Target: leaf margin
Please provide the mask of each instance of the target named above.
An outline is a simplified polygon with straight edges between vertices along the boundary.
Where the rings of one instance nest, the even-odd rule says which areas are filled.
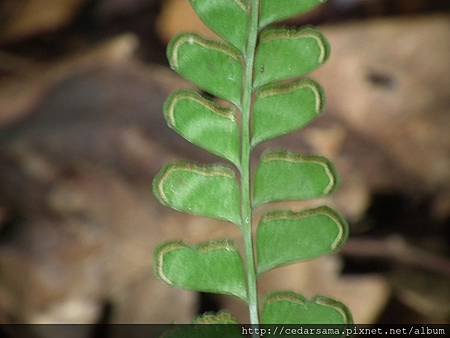
[[[242,66],[242,56],[238,51],[238,50],[222,41],[218,41],[207,39],[195,33],[187,33],[183,32],[172,38],[167,46],[166,53],[170,68],[173,70],[183,78],[201,88],[195,81],[188,78],[180,72],[178,60],[178,51],[181,47],[182,44],[187,43],[191,45],[196,44],[206,49],[210,49],[219,52],[223,53],[237,62],[241,68],[242,77],[244,73]],[[224,99],[232,103],[240,109],[241,109],[241,102],[242,96],[237,101],[224,98]],[[223,94],[210,92],[215,96],[223,98]],[[206,93],[210,91],[205,89]]]
[[[232,240],[227,239],[223,240],[211,240],[194,245],[190,245],[181,240],[169,241],[158,245],[153,253],[153,262],[157,262],[153,266],[154,275],[169,286],[189,291],[197,292],[200,290],[176,286],[165,274],[163,269],[164,261],[164,255],[179,250],[188,249],[198,253],[207,252],[213,250],[223,250],[235,252],[239,257],[243,269],[244,269],[242,258],[235,244]],[[244,279],[243,287],[244,285],[245,296],[226,292],[222,292],[218,293],[214,291],[207,290],[201,291],[203,292],[233,296],[238,298],[247,303],[247,291],[245,287],[245,281]],[[244,270],[243,270],[243,274],[245,280],[245,275]]]
[[[284,160],[288,160],[295,163],[315,163],[322,166],[330,182],[322,193],[322,197],[327,196],[337,190],[340,184],[340,177],[337,173],[335,166],[330,160],[323,156],[313,155],[304,155],[289,151],[283,150],[267,150],[262,155],[257,169],[256,176],[258,175],[258,171],[262,164],[269,161]],[[253,207],[256,208],[265,204],[286,201],[286,199],[281,200],[261,201],[257,201],[256,180],[255,183],[253,197]]]
[[[280,18],[268,20],[268,19],[265,20],[263,16],[265,16],[264,15],[263,11],[261,14],[261,18],[259,26],[260,31],[269,25],[292,18],[298,16],[306,14],[314,10],[328,1],[329,0],[318,0],[319,2],[311,8],[310,8],[305,11],[299,11],[296,13],[291,14]]]
[[[258,75],[261,74],[256,71],[254,82],[254,89],[257,89],[268,84],[276,82],[301,78],[316,70],[325,64],[329,59],[331,52],[331,44],[330,42],[321,31],[312,26],[304,26],[300,28],[267,28],[261,32],[257,50],[255,54],[255,68],[258,64],[258,54],[264,43],[269,43],[273,41],[292,40],[296,41],[303,38],[312,39],[315,41],[320,51],[317,62],[317,64],[314,68],[294,77],[281,78],[260,83],[263,80],[258,80]]]
[[[229,37],[224,36],[222,33],[217,32],[215,28],[211,27],[201,14],[198,12],[196,3],[195,2],[199,0],[188,0],[191,6],[195,12],[197,16],[203,23],[206,26],[218,36],[223,40],[225,41],[241,52],[243,55],[245,52],[245,44],[242,46],[238,46],[235,42],[237,41],[230,41]],[[242,0],[232,0],[236,3],[239,8],[246,14],[247,18],[249,22],[249,16],[250,16],[248,3],[246,1]],[[247,26],[248,22],[246,22]]]
[[[207,171],[217,171],[218,176],[223,176],[234,179],[236,184],[238,184],[235,172],[230,168],[221,164],[201,165],[185,161],[174,161],[176,162],[169,163],[163,166],[158,173],[153,179],[152,184],[152,188],[153,194],[162,205],[182,213],[188,214],[201,217],[205,217],[230,222],[241,228],[242,222],[239,212],[239,218],[236,220],[232,220],[224,218],[217,218],[199,215],[175,208],[171,205],[166,196],[162,187],[161,188],[162,182],[171,170],[182,170],[195,171],[206,176],[210,176]],[[241,197],[239,191],[239,199]]]
[[[181,89],[173,92],[166,100],[163,107],[163,111],[166,123],[172,130],[189,142],[216,156],[229,161],[238,169],[240,166],[240,153],[234,158],[228,158],[221,154],[193,142],[177,129],[174,108],[175,110],[176,100],[191,99],[197,103],[204,106],[218,116],[229,119],[232,122],[237,123],[237,112],[234,107],[226,108],[213,101],[209,100],[196,91],[187,89]],[[240,134],[239,136],[239,142],[240,140]]]
[[[276,291],[270,293],[266,295],[263,304],[263,313],[262,318],[264,318],[264,312],[266,308],[266,305],[275,303],[276,302],[290,302],[298,304],[303,304],[307,302],[313,303],[331,308],[339,313],[344,320],[345,324],[353,324],[353,317],[350,311],[346,305],[334,299],[325,296],[317,295],[309,299],[302,295],[298,293],[291,291]]]
[[[222,310],[216,313],[214,312],[208,312],[204,313],[193,320],[192,324],[238,324],[238,320],[230,313]]]
[[[257,238],[260,231],[271,224],[266,222],[278,221],[284,219],[296,219],[301,220],[311,216],[323,215],[328,217],[334,221],[338,228],[338,235],[332,244],[330,252],[325,255],[330,255],[338,252],[347,241],[349,234],[349,227],[344,217],[335,210],[325,205],[296,212],[290,210],[273,210],[269,211],[262,216],[259,222],[256,234]],[[257,251],[258,263],[257,272],[259,276],[269,271],[289,265],[309,261],[318,258],[318,257],[307,259],[295,259],[287,261],[281,264],[270,266],[264,269],[260,269],[260,265],[259,250]],[[256,245],[258,245],[258,241],[256,241]]]
[[[262,99],[280,94],[283,95],[291,94],[298,90],[305,88],[310,88],[316,98],[316,105],[314,114],[315,114],[314,118],[304,125],[293,129],[283,134],[269,138],[255,139],[255,133],[254,129],[252,130],[251,145],[252,149],[258,145],[276,138],[284,136],[304,128],[322,114],[326,107],[327,103],[327,99],[323,87],[317,82],[309,78],[300,78],[284,82],[275,82],[269,83],[258,88],[255,93],[255,101],[254,106],[256,106],[258,99]]]

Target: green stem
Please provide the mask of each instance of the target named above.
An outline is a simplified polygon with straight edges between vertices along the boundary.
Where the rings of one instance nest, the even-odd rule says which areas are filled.
[[[253,242],[252,227],[252,214],[250,162],[251,148],[250,141],[250,122],[252,106],[252,102],[254,63],[254,59],[258,34],[258,25],[260,0],[253,0],[249,2],[251,11],[251,17],[247,47],[245,58],[245,73],[242,102],[242,129],[241,170],[241,180],[242,210],[241,210],[243,225],[242,227],[244,236],[245,250],[247,265],[248,301],[250,316],[250,324],[259,325],[258,298],[256,268]]]

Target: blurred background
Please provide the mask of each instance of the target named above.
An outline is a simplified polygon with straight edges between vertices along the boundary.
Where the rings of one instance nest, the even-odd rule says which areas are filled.
[[[240,241],[238,230],[232,225],[184,215],[160,206],[151,193],[152,178],[162,165],[174,159],[189,159],[204,163],[219,160],[189,144],[166,127],[161,110],[165,99],[172,90],[191,86],[169,70],[164,56],[167,41],[180,31],[193,31],[216,38],[196,17],[185,0],[0,0],[0,323],[188,323],[197,313],[227,308],[243,321],[248,320],[245,306],[235,299],[174,290],[154,278],[152,271],[152,251],[159,242],[181,238],[191,243],[227,237]],[[341,188],[331,199],[307,203],[283,203],[295,210],[323,203],[333,205],[349,219],[352,236],[341,254],[279,269],[265,275],[259,286],[263,292],[291,289],[309,296],[320,294],[335,297],[350,306],[357,323],[449,323],[450,316],[450,2],[446,0],[329,0],[327,4],[312,13],[283,24],[293,26],[308,24],[319,25],[332,44],[332,57],[326,66],[311,75],[325,87],[328,97],[327,112],[303,131],[257,148],[282,148],[310,154],[323,154],[334,161],[342,178]]]

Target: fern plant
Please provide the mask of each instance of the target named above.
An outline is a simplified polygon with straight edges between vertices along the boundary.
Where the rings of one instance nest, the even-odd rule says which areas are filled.
[[[167,55],[172,69],[204,91],[221,100],[212,101],[191,90],[178,91],[169,97],[164,107],[165,117],[169,126],[188,141],[230,162],[233,166],[181,163],[170,164],[160,171],[153,183],[154,194],[163,205],[185,213],[232,222],[241,230],[245,246],[244,260],[232,241],[226,240],[190,245],[180,241],[165,243],[155,250],[155,272],[161,280],[172,286],[189,290],[236,296],[248,304],[251,324],[314,323],[344,324],[351,322],[351,315],[344,305],[329,298],[320,296],[309,299],[292,292],[277,292],[266,296],[260,313],[257,279],[261,274],[281,266],[311,259],[334,252],[344,244],[348,234],[347,225],[339,214],[326,206],[301,212],[273,211],[263,215],[258,225],[254,224],[253,210],[265,204],[278,201],[315,199],[330,194],[337,186],[337,177],[332,164],[323,157],[301,155],[286,151],[265,152],[253,174],[250,166],[252,150],[259,144],[304,127],[323,110],[325,99],[322,89],[316,82],[302,77],[322,65],[329,56],[329,44],[321,34],[313,28],[295,29],[269,28],[270,24],[312,10],[325,0],[189,0],[192,6],[204,23],[226,41],[220,42],[210,41],[194,34],[180,34],[169,43]],[[197,322],[231,323],[235,320],[228,314],[220,313],[201,318]],[[258,229],[253,236],[253,227]]]

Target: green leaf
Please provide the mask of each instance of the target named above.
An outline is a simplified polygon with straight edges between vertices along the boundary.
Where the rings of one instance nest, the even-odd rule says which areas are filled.
[[[198,15],[205,24],[220,36],[242,51],[246,50],[245,49],[248,33],[248,25],[249,13],[246,1],[242,0],[189,0],[192,6]]]
[[[257,232],[258,273],[262,273],[277,267],[300,261],[304,261],[335,252],[344,244],[348,234],[348,228],[346,223],[341,216],[331,209],[327,207],[319,207],[321,208],[311,209],[297,213],[289,211],[278,211],[267,213],[261,220]]]
[[[265,203],[288,200],[307,200],[321,197],[326,195],[332,191],[336,186],[337,178],[332,164],[324,158],[315,156],[304,156],[288,152],[272,152],[264,155],[257,170],[255,182],[254,201],[255,207]]]
[[[172,94],[167,101],[164,108],[165,115],[168,125],[190,142],[203,148],[217,155],[229,160],[236,165],[239,165],[240,145],[240,131],[234,111],[223,108],[216,104],[191,91],[183,90]]]
[[[215,241],[205,243],[195,246],[189,246],[181,242],[173,242],[167,243],[157,248],[155,254],[155,271],[158,277],[169,285],[188,290],[213,293],[234,295],[246,301],[246,284],[243,266],[240,254],[230,241]]]
[[[309,28],[299,30],[271,29],[265,31],[261,34],[260,43],[256,54],[255,69],[255,88],[270,82],[295,78],[302,76],[316,69],[320,66],[328,59],[330,48],[326,39],[316,30]]]
[[[260,29],[274,22],[284,20],[297,15],[303,14],[307,12],[312,10],[318,6],[326,2],[328,0],[262,0],[261,8]]]
[[[318,84],[310,80],[301,80],[290,83],[284,84],[273,84],[265,86],[257,92],[254,106],[252,146],[265,141],[289,133],[305,126],[310,122],[323,110],[325,99],[322,89]]]
[[[171,68],[188,80],[194,82],[197,86],[206,91],[221,98],[225,99],[239,106],[240,104],[242,84],[242,70],[241,59],[238,53],[233,49],[224,44],[212,41],[206,40],[194,34],[181,34],[173,39],[168,47],[168,57]]]
[[[222,311],[216,314],[212,313],[206,313],[201,316],[197,318],[193,321],[193,324],[238,324],[238,323],[237,319],[227,312]]]
[[[240,198],[239,187],[234,172],[230,169],[226,167],[213,165],[205,166],[201,166],[180,163],[166,166],[155,178],[153,182],[153,191],[155,195],[162,204],[179,211],[191,214],[229,221],[237,225],[241,224],[240,215]]]
[[[160,338],[242,338],[241,329],[239,325],[219,325],[222,324],[238,324],[238,321],[229,313],[222,311],[216,314],[210,313],[204,314],[193,321],[193,325],[179,325],[174,328],[169,330],[163,334]],[[210,325],[204,325],[206,324],[212,324]]]
[[[278,292],[268,296],[265,302],[262,320],[263,324],[351,324],[353,320],[351,314],[347,308],[341,303],[326,297],[316,296],[311,300],[307,300],[302,296],[292,292]]]

